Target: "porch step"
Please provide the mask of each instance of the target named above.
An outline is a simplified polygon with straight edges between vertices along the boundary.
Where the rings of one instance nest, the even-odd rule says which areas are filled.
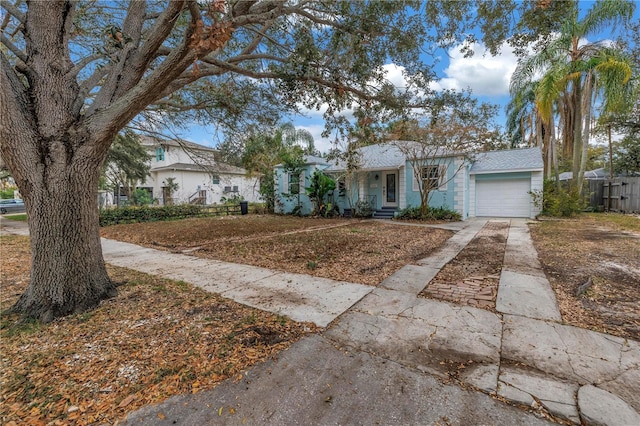
[[[397,208],[391,207],[383,207],[380,209],[375,211],[373,215],[374,220],[375,219],[392,219],[394,216],[396,209]]]

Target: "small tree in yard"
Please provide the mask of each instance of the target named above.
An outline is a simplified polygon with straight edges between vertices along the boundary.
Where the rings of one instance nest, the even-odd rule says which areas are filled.
[[[314,204],[314,210],[316,214],[326,216],[330,215],[332,210],[331,203],[327,204],[326,198],[328,194],[333,192],[336,187],[336,182],[330,177],[326,175],[320,170],[315,170],[310,180],[310,186],[306,188],[306,192],[310,199]]]
[[[150,170],[149,160],[150,156],[146,150],[140,143],[137,135],[129,130],[121,132],[117,135],[107,154],[103,172],[105,186],[115,191],[117,195],[116,200],[120,198],[120,188],[123,188],[126,195],[130,201],[138,184],[145,182]]]

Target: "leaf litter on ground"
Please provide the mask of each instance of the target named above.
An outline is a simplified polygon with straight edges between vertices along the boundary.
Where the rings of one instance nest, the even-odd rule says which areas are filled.
[[[197,392],[214,386],[225,379],[235,377],[256,363],[269,359],[308,333],[318,331],[313,324],[293,322],[287,318],[248,307],[206,292],[183,282],[166,280],[122,268],[108,266],[112,280],[121,283],[118,296],[103,302],[94,310],[60,319],[48,324],[20,321],[17,315],[3,313],[1,320],[2,360],[0,408],[0,419],[3,424],[90,424],[113,423],[130,412],[144,405],[161,401],[172,395]],[[2,249],[1,294],[0,307],[3,312],[13,304],[28,284],[30,258],[27,237],[2,236],[0,240]]]

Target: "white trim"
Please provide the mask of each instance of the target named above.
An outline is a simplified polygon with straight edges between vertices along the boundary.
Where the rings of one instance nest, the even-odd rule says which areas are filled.
[[[443,192],[447,190],[447,185],[448,181],[447,176],[448,168],[446,164],[434,164],[430,165],[420,165],[420,175],[423,167],[438,167],[438,172],[439,186],[436,188],[432,188],[431,191],[435,190]],[[412,165],[412,192],[419,192],[419,188],[417,179]]]
[[[399,175],[398,171],[382,172],[382,183],[383,187],[382,196],[382,207],[398,207],[399,193],[399,179],[398,175]],[[388,189],[386,188],[387,178],[388,175],[394,175],[395,177],[394,181],[395,185],[395,202],[387,202],[387,195]]]

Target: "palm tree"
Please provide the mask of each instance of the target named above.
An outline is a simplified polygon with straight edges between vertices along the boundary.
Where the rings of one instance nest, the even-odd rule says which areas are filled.
[[[573,11],[563,24],[559,35],[542,50],[536,54],[524,59],[519,65],[512,78],[517,81],[534,81],[537,73],[543,72],[535,91],[536,104],[543,120],[548,123],[552,121],[554,104],[561,107],[557,110],[563,121],[563,143],[566,147],[570,144],[573,158],[572,165],[574,184],[581,190],[591,122],[592,106],[597,99],[601,99],[604,111],[619,104],[624,86],[631,76],[631,61],[606,42],[584,43],[587,37],[607,27],[615,28],[619,25],[628,23],[633,14],[634,2],[622,0],[604,0],[594,4],[584,17],[580,18],[578,2],[574,1]]]

